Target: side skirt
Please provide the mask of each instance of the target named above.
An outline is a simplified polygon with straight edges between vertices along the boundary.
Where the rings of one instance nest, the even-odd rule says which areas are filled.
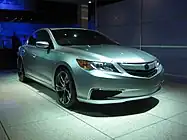
[[[26,77],[32,79],[32,80],[37,82],[52,90],[55,91],[55,88],[51,85],[53,84],[49,84],[43,81],[42,81],[35,77],[31,75],[27,74],[26,73]]]

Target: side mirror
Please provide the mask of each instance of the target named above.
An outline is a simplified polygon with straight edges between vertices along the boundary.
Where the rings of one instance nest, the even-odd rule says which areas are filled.
[[[37,47],[45,49],[49,48],[49,43],[45,41],[37,41],[36,44]]]

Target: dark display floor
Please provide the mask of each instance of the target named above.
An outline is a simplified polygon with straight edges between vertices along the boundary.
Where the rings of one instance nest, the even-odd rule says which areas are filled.
[[[10,72],[0,72],[0,140],[75,140],[102,140],[106,139],[127,140],[153,140],[157,139],[162,140],[187,140],[187,86],[184,84],[165,82],[162,90],[152,98],[144,100],[113,105],[96,105],[80,104],[75,110],[67,110],[57,104],[55,100],[56,96],[54,92],[32,81],[27,84],[20,83],[17,79],[16,73]]]

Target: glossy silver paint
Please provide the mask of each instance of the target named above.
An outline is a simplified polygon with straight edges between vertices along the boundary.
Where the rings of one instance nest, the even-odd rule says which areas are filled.
[[[26,76],[36,81],[41,83],[50,88],[54,90],[54,79],[57,68],[61,66],[65,66],[70,72],[74,80],[77,93],[77,97],[79,101],[84,102],[96,104],[120,103],[122,102],[141,99],[148,98],[150,97],[160,89],[163,81],[163,76],[164,70],[161,64],[156,68],[157,72],[153,76],[149,77],[144,77],[132,75],[126,72],[122,67],[138,70],[144,69],[145,65],[149,62],[156,62],[157,58],[147,53],[137,49],[129,48],[125,46],[111,45],[88,45],[80,46],[76,45],[70,46],[62,46],[57,44],[51,31],[52,30],[59,30],[57,29],[39,29],[47,31],[53,43],[54,49],[47,50],[47,49],[29,45],[27,43],[19,48],[19,56],[23,60]],[[75,59],[90,60],[88,61],[105,62],[112,63],[119,72],[111,72],[107,71],[95,70],[88,71],[80,67]],[[120,91],[124,91],[110,99],[102,100],[94,100],[90,99],[93,90],[101,90]]]

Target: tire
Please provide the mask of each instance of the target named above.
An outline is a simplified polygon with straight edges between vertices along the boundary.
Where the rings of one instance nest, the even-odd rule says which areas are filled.
[[[70,73],[67,69],[63,68],[59,68],[61,69],[57,70],[55,77],[55,89],[57,93],[58,97],[58,101],[57,102],[64,107],[69,109],[75,107],[76,104],[78,103],[77,98],[76,90],[74,81]]]
[[[20,82],[25,82],[23,83],[27,82],[27,78],[26,78],[23,64],[22,60],[19,60],[18,65],[18,77]]]

